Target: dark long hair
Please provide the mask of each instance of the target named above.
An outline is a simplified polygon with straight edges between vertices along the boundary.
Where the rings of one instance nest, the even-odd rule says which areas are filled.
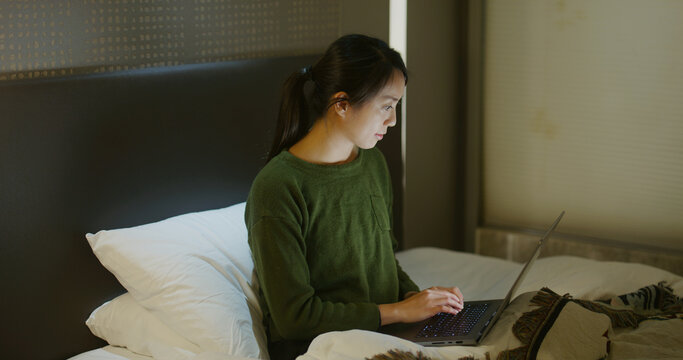
[[[407,70],[399,53],[392,49],[382,40],[358,34],[344,35],[332,43],[321,58],[314,65],[292,73],[284,83],[275,137],[268,158],[268,162],[283,150],[289,148],[306,135],[317,119],[323,116],[329,106],[330,100],[333,94],[342,91],[348,94],[348,101],[350,105],[361,104],[372,98],[389,82],[396,68],[403,73],[406,85],[408,80]]]

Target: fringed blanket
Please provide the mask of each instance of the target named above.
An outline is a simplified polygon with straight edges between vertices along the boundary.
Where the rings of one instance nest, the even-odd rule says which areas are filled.
[[[610,352],[611,338],[618,329],[637,329],[642,322],[649,320],[664,321],[668,320],[679,321],[683,318],[683,300],[674,294],[672,288],[663,281],[640,289],[634,292],[599,301],[575,299],[568,294],[562,296],[545,287],[538,292],[520,295],[506,310],[506,314],[526,307],[527,311],[521,312],[513,323],[502,321],[497,324],[499,327],[512,325],[510,331],[516,339],[518,346],[505,348],[495,352],[497,359],[528,359],[556,357],[567,358],[590,358],[597,359],[606,358]],[[365,359],[372,360],[398,360],[437,359],[418,352],[402,351],[396,349]],[[498,334],[489,336],[505,340],[504,329],[495,329]],[[457,359],[475,359],[469,356]],[[486,360],[491,355],[487,351]],[[681,334],[671,334],[676,337]]]
[[[562,341],[554,341],[547,339],[554,327],[560,326],[566,328],[564,334],[577,324],[558,324],[558,320],[562,320],[562,313],[570,303],[574,303],[591,312],[604,315],[609,319],[610,325],[597,341],[599,345],[605,343],[604,352],[605,357],[609,352],[610,340],[609,331],[613,329],[636,328],[645,320],[666,320],[682,317],[683,302],[666,283],[660,283],[642,288],[635,292],[618,296],[608,300],[593,301],[574,299],[568,294],[561,296],[547,288],[542,288],[529,302],[539,308],[523,314],[514,325],[512,329],[513,334],[519,339],[523,346],[501,352],[498,358],[509,359],[527,359],[534,358],[542,352],[546,341],[556,345],[547,349],[552,352],[556,352],[562,348],[562,343],[566,344],[570,343],[566,338]],[[582,325],[577,331],[586,331],[586,324]],[[577,349],[562,349],[562,353]],[[567,319],[575,323],[577,319]],[[563,336],[563,331],[556,335]]]
[[[417,354],[415,354],[409,351],[404,351],[395,349],[391,350],[384,354],[378,354],[370,358],[366,358],[366,360],[435,360],[434,358],[429,356],[423,355],[423,353],[418,351]],[[475,357],[471,356],[467,356],[458,358],[457,360],[475,360]],[[487,353],[486,360],[489,360],[490,358]]]
[[[642,315],[647,315],[662,316],[679,314],[683,312],[683,303],[682,299],[674,294],[672,289],[665,281],[660,283],[642,288],[635,292],[615,297],[605,302],[613,307],[620,308],[626,308],[634,311]]]

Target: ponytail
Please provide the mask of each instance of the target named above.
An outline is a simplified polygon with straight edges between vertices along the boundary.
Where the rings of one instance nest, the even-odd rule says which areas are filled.
[[[305,91],[312,85],[311,67],[307,67],[299,71],[292,73],[283,85],[282,96],[275,137],[266,161],[269,161],[283,150],[290,147],[307,134],[314,121],[310,114],[307,97],[305,93],[311,91]]]
[[[378,93],[392,77],[396,69],[401,71],[407,84],[407,70],[399,53],[389,47],[384,41],[363,35],[352,34],[343,36],[332,43],[320,60],[314,65],[293,73],[284,83],[275,137],[266,161],[268,161],[295,144],[307,134],[316,120],[324,115],[328,107],[332,95],[340,91],[346,92],[349,97],[347,101],[352,105],[364,103]]]

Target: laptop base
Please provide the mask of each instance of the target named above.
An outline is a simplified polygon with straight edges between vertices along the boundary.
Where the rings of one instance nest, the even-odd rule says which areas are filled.
[[[478,322],[468,334],[442,337],[417,337],[416,335],[423,329],[430,319],[415,323],[407,324],[396,324],[385,326],[380,328],[380,332],[402,338],[424,346],[451,346],[455,345],[472,346],[477,345],[483,333],[503,301],[503,299],[497,300],[473,301],[466,301],[466,305],[468,304],[473,305],[479,303],[488,303],[489,305],[487,309],[480,318],[488,320]]]

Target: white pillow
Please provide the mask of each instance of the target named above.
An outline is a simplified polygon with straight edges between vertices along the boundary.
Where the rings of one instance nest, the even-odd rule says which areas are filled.
[[[201,352],[198,346],[190,342],[171,329],[135,301],[129,293],[125,293],[95,309],[85,323],[93,334],[105,340],[112,346],[125,347],[134,352],[152,357],[153,348],[159,344],[184,349],[196,354]]]
[[[262,313],[258,303],[258,290],[253,275],[253,263],[247,240],[247,231],[244,222],[245,202],[226,208],[182,215],[155,223],[129,228],[106,231],[85,235],[98,259],[120,282],[137,302],[182,337],[195,344],[204,352],[216,352],[249,358],[268,358],[265,331],[262,325]]]

